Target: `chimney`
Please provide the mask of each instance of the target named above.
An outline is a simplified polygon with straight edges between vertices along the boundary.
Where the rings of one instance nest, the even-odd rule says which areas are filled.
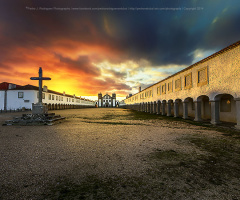
[[[139,88],[139,92],[141,92],[141,85]]]

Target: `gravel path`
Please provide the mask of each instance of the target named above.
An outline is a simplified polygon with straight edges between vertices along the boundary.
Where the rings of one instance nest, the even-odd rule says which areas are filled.
[[[67,118],[52,126],[0,126],[0,199],[138,199],[240,199],[240,158],[239,137],[237,133],[233,133],[229,138],[214,129],[198,126],[180,121],[163,119],[149,114],[147,119],[133,111],[111,108],[60,110],[54,112]],[[0,122],[20,114],[22,113],[0,114]]]

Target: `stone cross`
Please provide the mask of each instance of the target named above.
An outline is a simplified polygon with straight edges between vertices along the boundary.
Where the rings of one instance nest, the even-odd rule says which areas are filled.
[[[42,103],[42,81],[45,80],[51,80],[51,78],[47,77],[42,77],[42,69],[40,66],[39,71],[39,77],[32,77],[29,79],[34,80],[39,80],[39,102],[37,103]]]

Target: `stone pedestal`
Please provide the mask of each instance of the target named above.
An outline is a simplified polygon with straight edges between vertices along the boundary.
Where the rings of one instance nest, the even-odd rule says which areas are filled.
[[[44,114],[48,113],[48,109],[47,105],[45,105],[41,103],[35,103],[37,104],[32,104],[32,114]]]

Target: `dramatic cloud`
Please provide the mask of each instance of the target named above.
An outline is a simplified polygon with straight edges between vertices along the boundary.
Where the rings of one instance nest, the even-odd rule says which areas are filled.
[[[51,81],[45,83],[52,89],[83,96],[93,96],[100,92],[115,92],[125,97],[128,93],[136,93],[140,84],[144,88],[162,79],[239,40],[240,30],[239,22],[240,18],[240,5],[234,0],[225,1],[221,0],[215,1],[203,0],[199,1],[193,0],[180,1],[176,0],[171,1],[165,0],[134,1],[124,0],[119,1],[99,0],[78,1],[74,0],[47,0],[10,0],[0,2],[0,82],[7,81],[19,84],[33,84],[28,78],[36,74],[40,65],[44,70],[44,75],[53,77]]]

